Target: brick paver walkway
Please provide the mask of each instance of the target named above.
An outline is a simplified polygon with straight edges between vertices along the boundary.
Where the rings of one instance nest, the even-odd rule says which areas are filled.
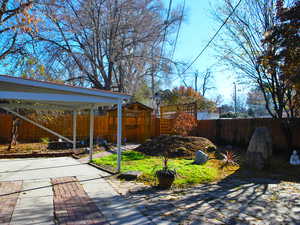
[[[5,182],[4,180],[4,182],[0,182],[0,224],[5,225],[10,223],[12,215],[18,199],[19,193],[21,191],[22,187],[22,181],[13,181],[15,182],[9,181]]]
[[[75,177],[64,177],[60,178],[52,178],[51,181],[53,185],[53,190],[54,194],[53,198],[54,206],[54,212],[56,219],[59,224],[79,224],[83,224],[87,225],[94,224],[109,224],[103,215],[99,210],[92,200],[87,194],[81,185]]]

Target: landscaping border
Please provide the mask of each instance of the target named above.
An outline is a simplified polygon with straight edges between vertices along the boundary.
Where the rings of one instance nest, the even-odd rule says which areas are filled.
[[[96,168],[104,171],[113,175],[114,175],[118,174],[117,170],[114,168],[108,166],[100,165],[94,164],[96,163],[89,162],[88,164]]]
[[[59,157],[72,156],[73,154],[73,152],[69,151],[71,152],[64,152],[46,153],[18,153],[4,154],[0,154],[0,159],[4,159],[9,158],[9,159],[14,158],[31,158],[48,157]]]

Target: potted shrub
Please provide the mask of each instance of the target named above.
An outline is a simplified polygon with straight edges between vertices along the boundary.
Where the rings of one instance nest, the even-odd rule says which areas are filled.
[[[169,159],[167,154],[164,154],[163,157],[163,168],[155,172],[155,176],[157,177],[158,181],[158,186],[162,188],[166,189],[170,188],[174,181],[177,173],[176,174],[176,170],[172,169],[171,170],[168,166],[168,159]]]

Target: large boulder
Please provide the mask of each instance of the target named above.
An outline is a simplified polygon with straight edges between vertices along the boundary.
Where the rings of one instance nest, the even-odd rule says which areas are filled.
[[[261,170],[267,166],[268,166],[269,162],[272,155],[272,139],[269,130],[265,127],[260,127],[256,128],[252,136],[247,150],[246,157],[246,164],[250,167],[256,169]]]
[[[196,153],[194,163],[195,164],[201,165],[206,163],[207,162],[209,158],[208,155],[203,152],[204,151],[198,150]]]

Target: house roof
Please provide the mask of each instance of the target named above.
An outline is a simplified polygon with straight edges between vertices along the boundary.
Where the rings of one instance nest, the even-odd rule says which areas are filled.
[[[98,107],[96,106],[111,105],[116,104],[123,101],[124,99],[128,99],[131,97],[125,94],[89,88],[79,87],[68,85],[22,78],[5,75],[0,75],[0,100],[4,100],[8,101],[15,100],[22,101],[23,105],[28,104],[37,103],[47,108],[48,107],[44,105],[50,104],[55,107],[55,106],[59,107],[63,106],[72,109]]]

